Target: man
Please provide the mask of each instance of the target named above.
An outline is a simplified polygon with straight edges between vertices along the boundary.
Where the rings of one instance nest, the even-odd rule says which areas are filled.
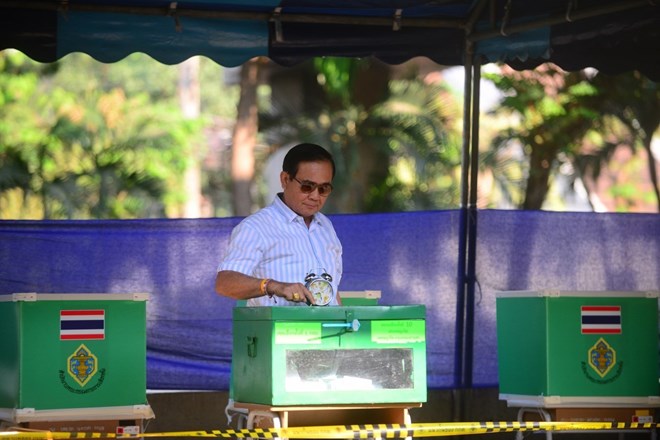
[[[315,144],[303,143],[292,148],[284,158],[280,181],[283,191],[276,196],[272,204],[245,218],[232,231],[228,252],[218,267],[215,287],[218,294],[239,300],[248,300],[247,306],[279,306],[316,304],[314,296],[304,285],[305,278],[312,272],[329,280],[336,294],[342,273],[342,246],[329,219],[320,212],[333,188],[332,183],[335,173],[335,165],[332,156],[323,148]],[[329,305],[339,305],[339,299],[335,294]]]

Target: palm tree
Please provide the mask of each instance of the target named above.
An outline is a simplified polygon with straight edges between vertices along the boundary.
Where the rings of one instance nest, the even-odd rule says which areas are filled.
[[[448,90],[439,85],[427,84],[413,75],[399,80],[390,80],[388,66],[371,59],[355,60],[326,58],[308,66],[304,77],[316,79],[307,84],[304,94],[305,108],[301,110],[290,103],[291,99],[276,102],[271,111],[261,113],[260,123],[265,138],[271,145],[284,145],[302,139],[328,147],[335,157],[337,168],[335,183],[337,190],[326,206],[327,212],[362,212],[437,209],[457,206],[459,190],[455,177],[460,161],[459,136],[452,129],[451,112],[448,103],[455,102]]]
[[[106,91],[93,85],[81,93],[61,87],[55,76],[44,79],[44,71],[56,73],[58,65],[43,65],[30,60],[22,54],[3,52],[0,73],[0,91],[4,97],[0,112],[2,121],[0,135],[2,169],[0,173],[0,203],[4,205],[3,214],[15,218],[115,218],[164,216],[166,209],[180,205],[179,189],[186,156],[185,148],[188,136],[196,130],[195,123],[183,121],[175,105],[155,103],[144,93],[128,98],[121,87]]]
[[[150,103],[146,95],[127,98],[122,89],[115,89],[107,93],[102,91],[89,91],[82,99],[58,109],[58,116],[50,134],[59,140],[58,148],[46,150],[45,157],[57,165],[57,172],[42,178],[49,186],[44,198],[51,200],[53,207],[49,215],[57,217],[125,218],[166,216],[166,207],[161,199],[169,192],[181,190],[181,183],[185,168],[186,142],[194,124],[184,121],[175,108]]]

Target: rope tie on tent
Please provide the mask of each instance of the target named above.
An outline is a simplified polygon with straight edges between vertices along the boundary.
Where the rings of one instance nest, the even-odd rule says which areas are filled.
[[[392,26],[393,31],[398,31],[401,29],[402,25],[402,9],[396,9],[396,10],[393,17],[393,28]]]
[[[512,6],[512,0],[508,0],[505,6],[504,10],[504,14],[501,27],[500,32],[502,36],[508,36],[507,32],[505,30],[506,26],[508,25],[510,21],[510,17]]]
[[[280,43],[284,41],[283,36],[282,28],[281,15],[282,7],[276,7],[273,12],[271,19],[274,23],[275,27],[275,40]]]
[[[178,2],[171,2],[169,6],[168,15],[174,19],[176,32],[182,32],[182,27],[177,10],[178,4]]]
[[[569,0],[567,7],[566,16],[565,14],[566,21],[571,22],[573,21],[571,17],[571,13],[574,7],[577,6],[577,0]]]

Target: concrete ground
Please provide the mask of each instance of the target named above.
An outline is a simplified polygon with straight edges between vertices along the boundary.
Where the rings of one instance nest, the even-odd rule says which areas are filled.
[[[147,421],[146,432],[162,432],[193,431],[235,428],[235,423],[228,425],[224,412],[228,398],[227,392],[157,392],[148,394],[148,400],[157,418]],[[420,408],[412,408],[410,412],[412,423],[437,423],[461,421],[469,422],[504,421],[516,421],[518,408],[508,408],[506,402],[499,400],[497,388],[484,388],[465,390],[429,390],[427,402]],[[652,433],[645,431],[620,433],[610,432],[553,434],[553,439],[564,440],[608,440],[621,439],[632,440],[653,438]],[[512,432],[441,437],[445,439],[515,440],[516,434]],[[522,437],[529,439],[547,440],[544,432],[524,432]]]

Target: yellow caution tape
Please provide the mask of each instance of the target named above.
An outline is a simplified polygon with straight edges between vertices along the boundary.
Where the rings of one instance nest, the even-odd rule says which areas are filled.
[[[374,438],[381,439],[415,437],[432,437],[526,431],[561,431],[657,429],[660,423],[624,423],[602,422],[503,422],[470,422],[399,424],[348,425],[254,429],[162,432],[123,435],[114,433],[94,432],[15,431],[0,431],[0,440],[42,440],[112,438],[118,439],[160,437],[191,437],[248,438],[263,438],[270,439],[278,437],[293,439],[313,438],[318,439],[359,439]]]

